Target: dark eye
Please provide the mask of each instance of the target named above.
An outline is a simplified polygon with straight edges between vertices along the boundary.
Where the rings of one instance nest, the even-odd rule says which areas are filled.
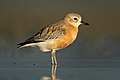
[[[74,20],[79,20],[76,18],[74,18]]]

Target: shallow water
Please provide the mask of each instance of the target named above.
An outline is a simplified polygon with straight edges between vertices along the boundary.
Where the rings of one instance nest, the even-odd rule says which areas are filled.
[[[84,59],[72,60],[70,59],[60,60],[58,66],[51,66],[50,61],[45,59],[43,60],[36,60],[28,59],[24,60],[20,59],[12,59],[10,60],[1,60],[0,63],[0,80],[53,80],[50,78],[54,77],[52,78],[56,77],[56,80],[120,80],[120,61],[118,60],[100,60],[90,59],[82,60]]]

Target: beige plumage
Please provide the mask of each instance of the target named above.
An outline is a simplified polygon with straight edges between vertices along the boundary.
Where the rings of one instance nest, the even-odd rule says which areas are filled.
[[[56,50],[62,49],[63,48],[67,46],[73,42],[76,38],[78,31],[78,26],[81,24],[90,25],[87,23],[83,22],[81,16],[79,14],[75,13],[70,13],[66,15],[63,20],[57,22],[53,24],[51,24],[47,26],[42,29],[36,34],[32,37],[26,40],[25,42],[18,44],[20,48],[30,46],[37,46],[39,47],[41,51],[45,52],[52,51],[52,64],[57,64],[56,57]]]

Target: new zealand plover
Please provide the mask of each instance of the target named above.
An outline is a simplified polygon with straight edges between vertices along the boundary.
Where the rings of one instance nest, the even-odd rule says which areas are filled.
[[[44,52],[50,52],[51,50],[51,55],[52,63],[53,65],[57,64],[56,55],[56,51],[66,47],[72,43],[76,38],[78,31],[78,27],[80,24],[89,25],[89,24],[83,21],[82,20],[81,16],[79,14],[75,13],[70,13],[66,15],[63,19],[64,20],[61,20],[55,23],[48,25],[40,30],[39,32],[30,38],[28,39],[24,42],[18,44],[19,46],[19,48],[21,48],[29,46],[35,47],[35,46],[39,47],[40,50]]]

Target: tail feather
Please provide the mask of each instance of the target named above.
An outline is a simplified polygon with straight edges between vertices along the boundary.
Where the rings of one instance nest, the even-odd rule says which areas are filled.
[[[17,48],[27,47],[24,45],[32,44],[33,43],[42,42],[40,41],[27,41],[17,44],[19,46]]]
[[[29,42],[24,42],[17,44],[19,46],[16,48],[19,48],[25,45],[31,43]]]

